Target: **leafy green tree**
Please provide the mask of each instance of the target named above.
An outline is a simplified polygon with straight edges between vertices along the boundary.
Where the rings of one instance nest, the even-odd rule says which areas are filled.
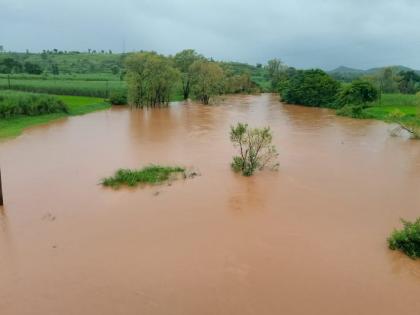
[[[251,80],[251,76],[249,72],[244,72],[246,73],[232,75],[225,78],[225,93],[250,93],[257,92],[258,88],[256,84]]]
[[[128,100],[130,104],[139,107],[149,106],[152,107],[164,105],[169,103],[172,91],[179,77],[179,72],[172,65],[170,60],[163,56],[153,52],[142,52],[129,55],[126,59],[125,63],[127,72],[125,77],[128,85]]]
[[[59,68],[57,64],[56,63],[52,63],[51,66],[51,73],[54,75],[59,75]]]
[[[286,74],[285,72],[287,68],[280,59],[274,58],[276,59],[273,59],[269,60],[266,67],[268,72],[268,76],[271,82],[272,90],[277,92],[280,82],[286,78]]]
[[[386,93],[394,93],[398,91],[398,88],[397,79],[394,74],[393,69],[390,67],[386,67],[379,75],[380,91]]]
[[[354,80],[351,84],[346,86],[342,88],[338,96],[338,100],[337,101],[339,106],[352,105],[360,105],[363,107],[365,107],[367,103],[375,101],[379,98],[379,92],[377,88],[371,83],[367,81],[359,80]]]
[[[204,57],[196,52],[196,51],[191,49],[187,49],[175,54],[174,59],[175,67],[180,71],[181,75],[182,86],[183,92],[183,96],[184,100],[188,99],[190,94],[191,88],[192,72],[191,74],[190,68],[193,63],[198,60],[204,60]]]
[[[42,73],[42,69],[40,65],[38,64],[27,61],[24,64],[24,70],[26,73],[33,74],[40,74]]]
[[[310,70],[297,70],[285,83],[280,90],[282,99],[288,103],[319,107],[326,106],[331,106],[335,100],[339,90],[340,84],[323,71],[318,69],[314,69]]]
[[[238,123],[237,125],[231,127],[230,137],[231,141],[239,150],[239,155],[234,157],[231,166],[234,171],[239,172],[246,176],[250,176],[258,169],[262,169],[267,166],[273,168],[277,168],[278,164],[276,161],[278,154],[274,145],[272,145],[272,134],[269,127],[261,128],[249,128],[248,124]]]
[[[197,60],[190,66],[191,78],[191,89],[194,96],[204,104],[209,104],[211,97],[222,94],[223,89],[223,85],[224,73],[221,67],[217,63],[205,60]]]
[[[17,73],[22,72],[22,65],[18,60],[13,58],[7,57],[0,61],[0,73],[6,73],[8,74],[13,73]]]
[[[401,71],[399,74],[398,87],[400,92],[403,93],[408,94],[412,94],[416,93],[417,88],[418,84],[420,81],[420,76],[415,73],[414,71],[410,70],[408,71]]]

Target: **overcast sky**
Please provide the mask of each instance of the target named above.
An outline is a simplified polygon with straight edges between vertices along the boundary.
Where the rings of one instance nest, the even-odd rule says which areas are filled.
[[[153,50],[166,54],[172,54],[185,48],[192,48],[207,56],[220,60],[232,60],[251,63],[264,62],[273,57],[280,58],[289,65],[301,68],[320,67],[328,70],[341,65],[362,68],[400,64],[420,69],[420,0],[415,0],[0,0],[0,42],[7,50],[20,51],[39,51],[56,48],[62,50],[110,49],[114,51]]]

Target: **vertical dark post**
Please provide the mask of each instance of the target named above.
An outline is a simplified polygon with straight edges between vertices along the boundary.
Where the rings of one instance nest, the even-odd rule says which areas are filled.
[[[11,89],[10,76],[10,74],[8,74],[8,89]]]
[[[1,169],[0,172],[0,206],[3,206],[3,195],[2,188],[1,173]]]

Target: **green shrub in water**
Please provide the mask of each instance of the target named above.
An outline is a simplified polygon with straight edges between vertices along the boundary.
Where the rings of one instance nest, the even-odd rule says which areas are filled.
[[[239,149],[239,156],[234,156],[231,165],[232,169],[236,172],[241,172],[245,176],[250,176],[258,169],[262,169],[267,166],[271,168],[277,168],[278,166],[277,160],[278,154],[274,145],[272,145],[272,134],[269,127],[261,128],[249,128],[248,124],[238,123],[237,125],[231,127],[230,138],[233,145]]]
[[[399,230],[394,230],[390,237],[388,239],[388,244],[390,249],[395,250],[399,250],[403,252],[411,258],[415,259],[420,257],[420,217],[415,222],[411,222],[402,220],[403,225],[403,229]]]

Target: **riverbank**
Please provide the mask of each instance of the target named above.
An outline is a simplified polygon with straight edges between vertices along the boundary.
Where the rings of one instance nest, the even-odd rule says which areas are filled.
[[[0,119],[0,139],[16,137],[22,133],[24,129],[38,125],[44,124],[55,120],[70,116],[81,115],[100,110],[110,108],[110,104],[101,98],[80,96],[74,96],[56,95],[56,97],[64,102],[68,107],[70,113],[58,113],[35,116],[21,116],[8,119]]]
[[[410,94],[383,94],[380,100],[374,102],[355,116],[351,115],[350,117],[354,118],[363,119],[374,119],[383,121],[390,122],[389,115],[397,111],[402,115],[403,119],[408,120],[415,122],[420,127],[420,117],[416,116],[419,114],[418,110],[420,106],[420,100],[418,96]],[[343,114],[342,114],[344,116],[348,116]]]

